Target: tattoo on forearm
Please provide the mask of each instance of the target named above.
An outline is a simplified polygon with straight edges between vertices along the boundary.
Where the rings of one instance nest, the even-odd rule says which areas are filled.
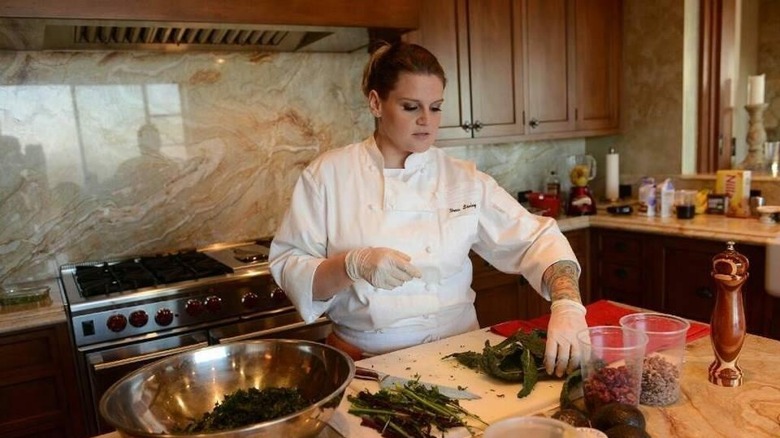
[[[551,301],[555,301],[561,299],[569,299],[581,303],[581,299],[579,291],[577,269],[576,264],[572,261],[563,260],[555,263],[546,269],[543,275],[542,280],[550,292]]]

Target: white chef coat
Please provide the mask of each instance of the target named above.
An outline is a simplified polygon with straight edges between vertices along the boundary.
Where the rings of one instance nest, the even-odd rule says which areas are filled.
[[[304,170],[295,187],[290,206],[272,242],[269,259],[272,275],[291,300],[304,320],[311,322],[326,313],[334,323],[334,329],[344,340],[369,353],[381,353],[442,338],[478,328],[473,302],[476,293],[471,289],[472,267],[468,254],[471,249],[499,270],[513,274],[522,274],[541,295],[549,300],[549,293],[540,281],[544,270],[559,260],[577,261],[573,251],[554,220],[529,213],[491,177],[477,169],[473,163],[450,157],[436,147],[408,156],[404,169],[384,169],[383,158],[371,136],[362,142],[326,152],[316,159]],[[393,290],[379,289],[360,279],[327,301],[317,301],[312,298],[313,277],[318,266],[327,256],[361,247],[388,247],[406,253],[423,275]]]

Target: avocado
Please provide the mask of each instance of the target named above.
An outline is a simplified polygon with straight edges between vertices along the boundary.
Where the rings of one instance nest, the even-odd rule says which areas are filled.
[[[646,423],[644,416],[640,410],[636,406],[615,402],[600,406],[591,417],[591,422],[594,428],[606,432],[607,430],[619,425],[629,425],[644,430]]]
[[[618,425],[611,428],[606,431],[605,432],[608,438],[651,438],[649,434],[645,430],[641,428],[626,424],[621,424],[623,425]]]
[[[558,411],[553,414],[552,418],[565,422],[575,427],[590,427],[590,422],[587,416],[582,412],[576,409],[570,408],[566,408]]]

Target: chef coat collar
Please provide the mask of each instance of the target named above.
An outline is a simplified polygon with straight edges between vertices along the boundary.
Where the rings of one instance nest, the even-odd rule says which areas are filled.
[[[432,158],[431,148],[430,148],[424,152],[418,153],[413,153],[407,157],[404,163],[404,169],[414,169],[424,167]],[[384,159],[375,141],[373,135],[366,139],[364,143],[369,156],[370,161],[380,169],[384,169]]]

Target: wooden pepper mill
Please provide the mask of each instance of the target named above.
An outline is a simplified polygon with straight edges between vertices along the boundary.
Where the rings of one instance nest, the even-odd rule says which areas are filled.
[[[745,256],[735,250],[733,241],[729,241],[725,251],[714,256],[712,260],[712,275],[717,289],[716,301],[711,317],[711,342],[715,355],[715,359],[709,367],[709,381],[720,386],[731,387],[741,386],[743,378],[743,373],[737,362],[742,348],[746,333],[746,326],[742,290],[742,286],[748,278],[749,261]]]

